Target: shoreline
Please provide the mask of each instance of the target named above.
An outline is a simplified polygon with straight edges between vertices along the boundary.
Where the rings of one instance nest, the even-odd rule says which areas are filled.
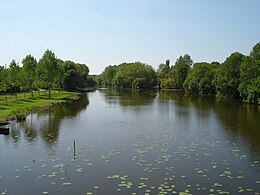
[[[9,121],[14,121],[14,120],[18,121],[25,120],[25,119],[27,115],[45,110],[53,106],[65,103],[72,101],[76,101],[80,99],[82,93],[76,92],[64,92],[60,94],[56,94],[56,95],[61,95],[61,97],[51,97],[50,99],[46,98],[45,96],[41,97],[30,98],[17,100],[18,101],[6,102],[0,102],[0,112],[3,110],[3,111],[7,111],[7,116],[1,117],[0,118],[0,126],[2,126],[7,125],[4,123],[9,123]],[[7,107],[9,106],[14,108],[15,104],[19,104],[20,102],[24,103],[25,107],[21,112],[19,109],[15,111],[11,111],[11,107],[9,110],[8,108],[6,109],[2,107]],[[27,105],[26,102],[30,102]],[[33,104],[30,103],[32,102]]]

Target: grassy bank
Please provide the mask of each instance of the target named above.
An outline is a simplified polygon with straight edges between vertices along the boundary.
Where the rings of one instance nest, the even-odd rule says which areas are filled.
[[[62,91],[60,93],[57,91],[52,91],[50,100],[47,95],[43,93],[42,95],[37,95],[39,96],[33,97],[27,96],[27,97],[16,100],[9,101],[5,102],[6,101],[0,101],[0,121],[3,121],[17,118],[18,119],[23,119],[28,113],[37,111],[48,107],[58,103],[67,101],[69,100],[78,99],[80,94],[79,93]],[[19,97],[22,97],[21,93]],[[0,99],[3,99],[3,97],[1,98],[0,96]]]

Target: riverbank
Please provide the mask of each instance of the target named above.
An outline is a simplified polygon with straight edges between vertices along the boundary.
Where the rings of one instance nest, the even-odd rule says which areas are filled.
[[[56,104],[62,103],[67,101],[76,100],[80,98],[80,93],[74,92],[61,91],[61,92],[55,91],[57,92],[52,93],[50,99],[45,95],[43,95],[35,97],[26,98],[13,101],[4,102],[0,102],[0,122],[2,122],[10,120],[20,120],[25,119],[25,116],[31,113],[46,109]]]

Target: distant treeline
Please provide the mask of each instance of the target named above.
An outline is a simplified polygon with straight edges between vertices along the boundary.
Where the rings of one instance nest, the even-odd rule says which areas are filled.
[[[99,86],[122,88],[151,88],[174,89],[178,89],[185,90],[186,93],[209,94],[216,94],[218,98],[240,98],[244,101],[250,103],[260,104],[260,41],[253,48],[248,56],[246,56],[238,52],[232,53],[223,63],[215,62],[210,63],[202,62],[194,63],[189,55],[180,56],[176,61],[174,65],[170,65],[170,61],[166,59],[166,63],[160,64],[156,71],[149,65],[140,62],[128,63],[123,63],[119,65],[115,65],[106,67],[102,74],[95,77],[95,80]]]
[[[176,61],[174,65],[170,65],[170,61],[166,59],[166,63],[160,64],[157,70],[153,70],[152,66],[140,62],[128,63],[123,63],[119,65],[111,65],[105,68],[101,75],[89,75],[89,69],[85,64],[81,64],[70,61],[63,61],[57,58],[51,50],[47,50],[38,62],[31,54],[26,56],[22,61],[22,67],[14,60],[10,63],[9,67],[0,66],[0,93],[13,93],[31,91],[33,97],[33,90],[48,89],[50,94],[50,88],[62,89],[71,91],[87,87],[102,86],[104,87],[146,89],[154,88],[169,89],[176,89],[185,90],[186,93],[211,94],[215,94],[220,98],[240,98],[244,101],[250,103],[260,104],[260,42],[253,47],[248,57],[238,52],[232,53],[223,63],[215,62],[210,63],[204,62],[194,63],[191,57],[187,54],[179,57]]]
[[[13,93],[31,91],[33,97],[33,90],[48,89],[49,91],[49,98],[50,96],[50,89],[53,88],[66,90],[70,91],[75,90],[86,87],[88,83],[93,83],[91,79],[88,81],[89,68],[85,64],[81,64],[70,61],[63,61],[57,58],[51,50],[47,50],[40,59],[38,62],[35,57],[30,54],[25,57],[22,61],[22,66],[19,66],[19,63],[14,60],[13,59],[8,67],[0,66],[0,93]]]

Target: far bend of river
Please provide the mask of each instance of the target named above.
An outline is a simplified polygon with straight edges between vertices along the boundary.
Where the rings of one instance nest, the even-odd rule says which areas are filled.
[[[226,102],[219,102],[211,97],[187,96],[181,93],[161,91],[133,91],[119,92],[107,90],[99,90],[92,93],[87,93],[78,101],[71,104],[58,105],[47,110],[37,113],[28,116],[24,122],[8,124],[11,130],[10,135],[0,135],[0,195],[35,195],[39,194],[62,195],[81,195],[88,194],[109,195],[124,194],[128,195],[179,194],[196,194],[200,195],[213,194],[260,194],[260,107],[240,104],[234,101]],[[74,139],[76,144],[74,151],[73,143]]]

